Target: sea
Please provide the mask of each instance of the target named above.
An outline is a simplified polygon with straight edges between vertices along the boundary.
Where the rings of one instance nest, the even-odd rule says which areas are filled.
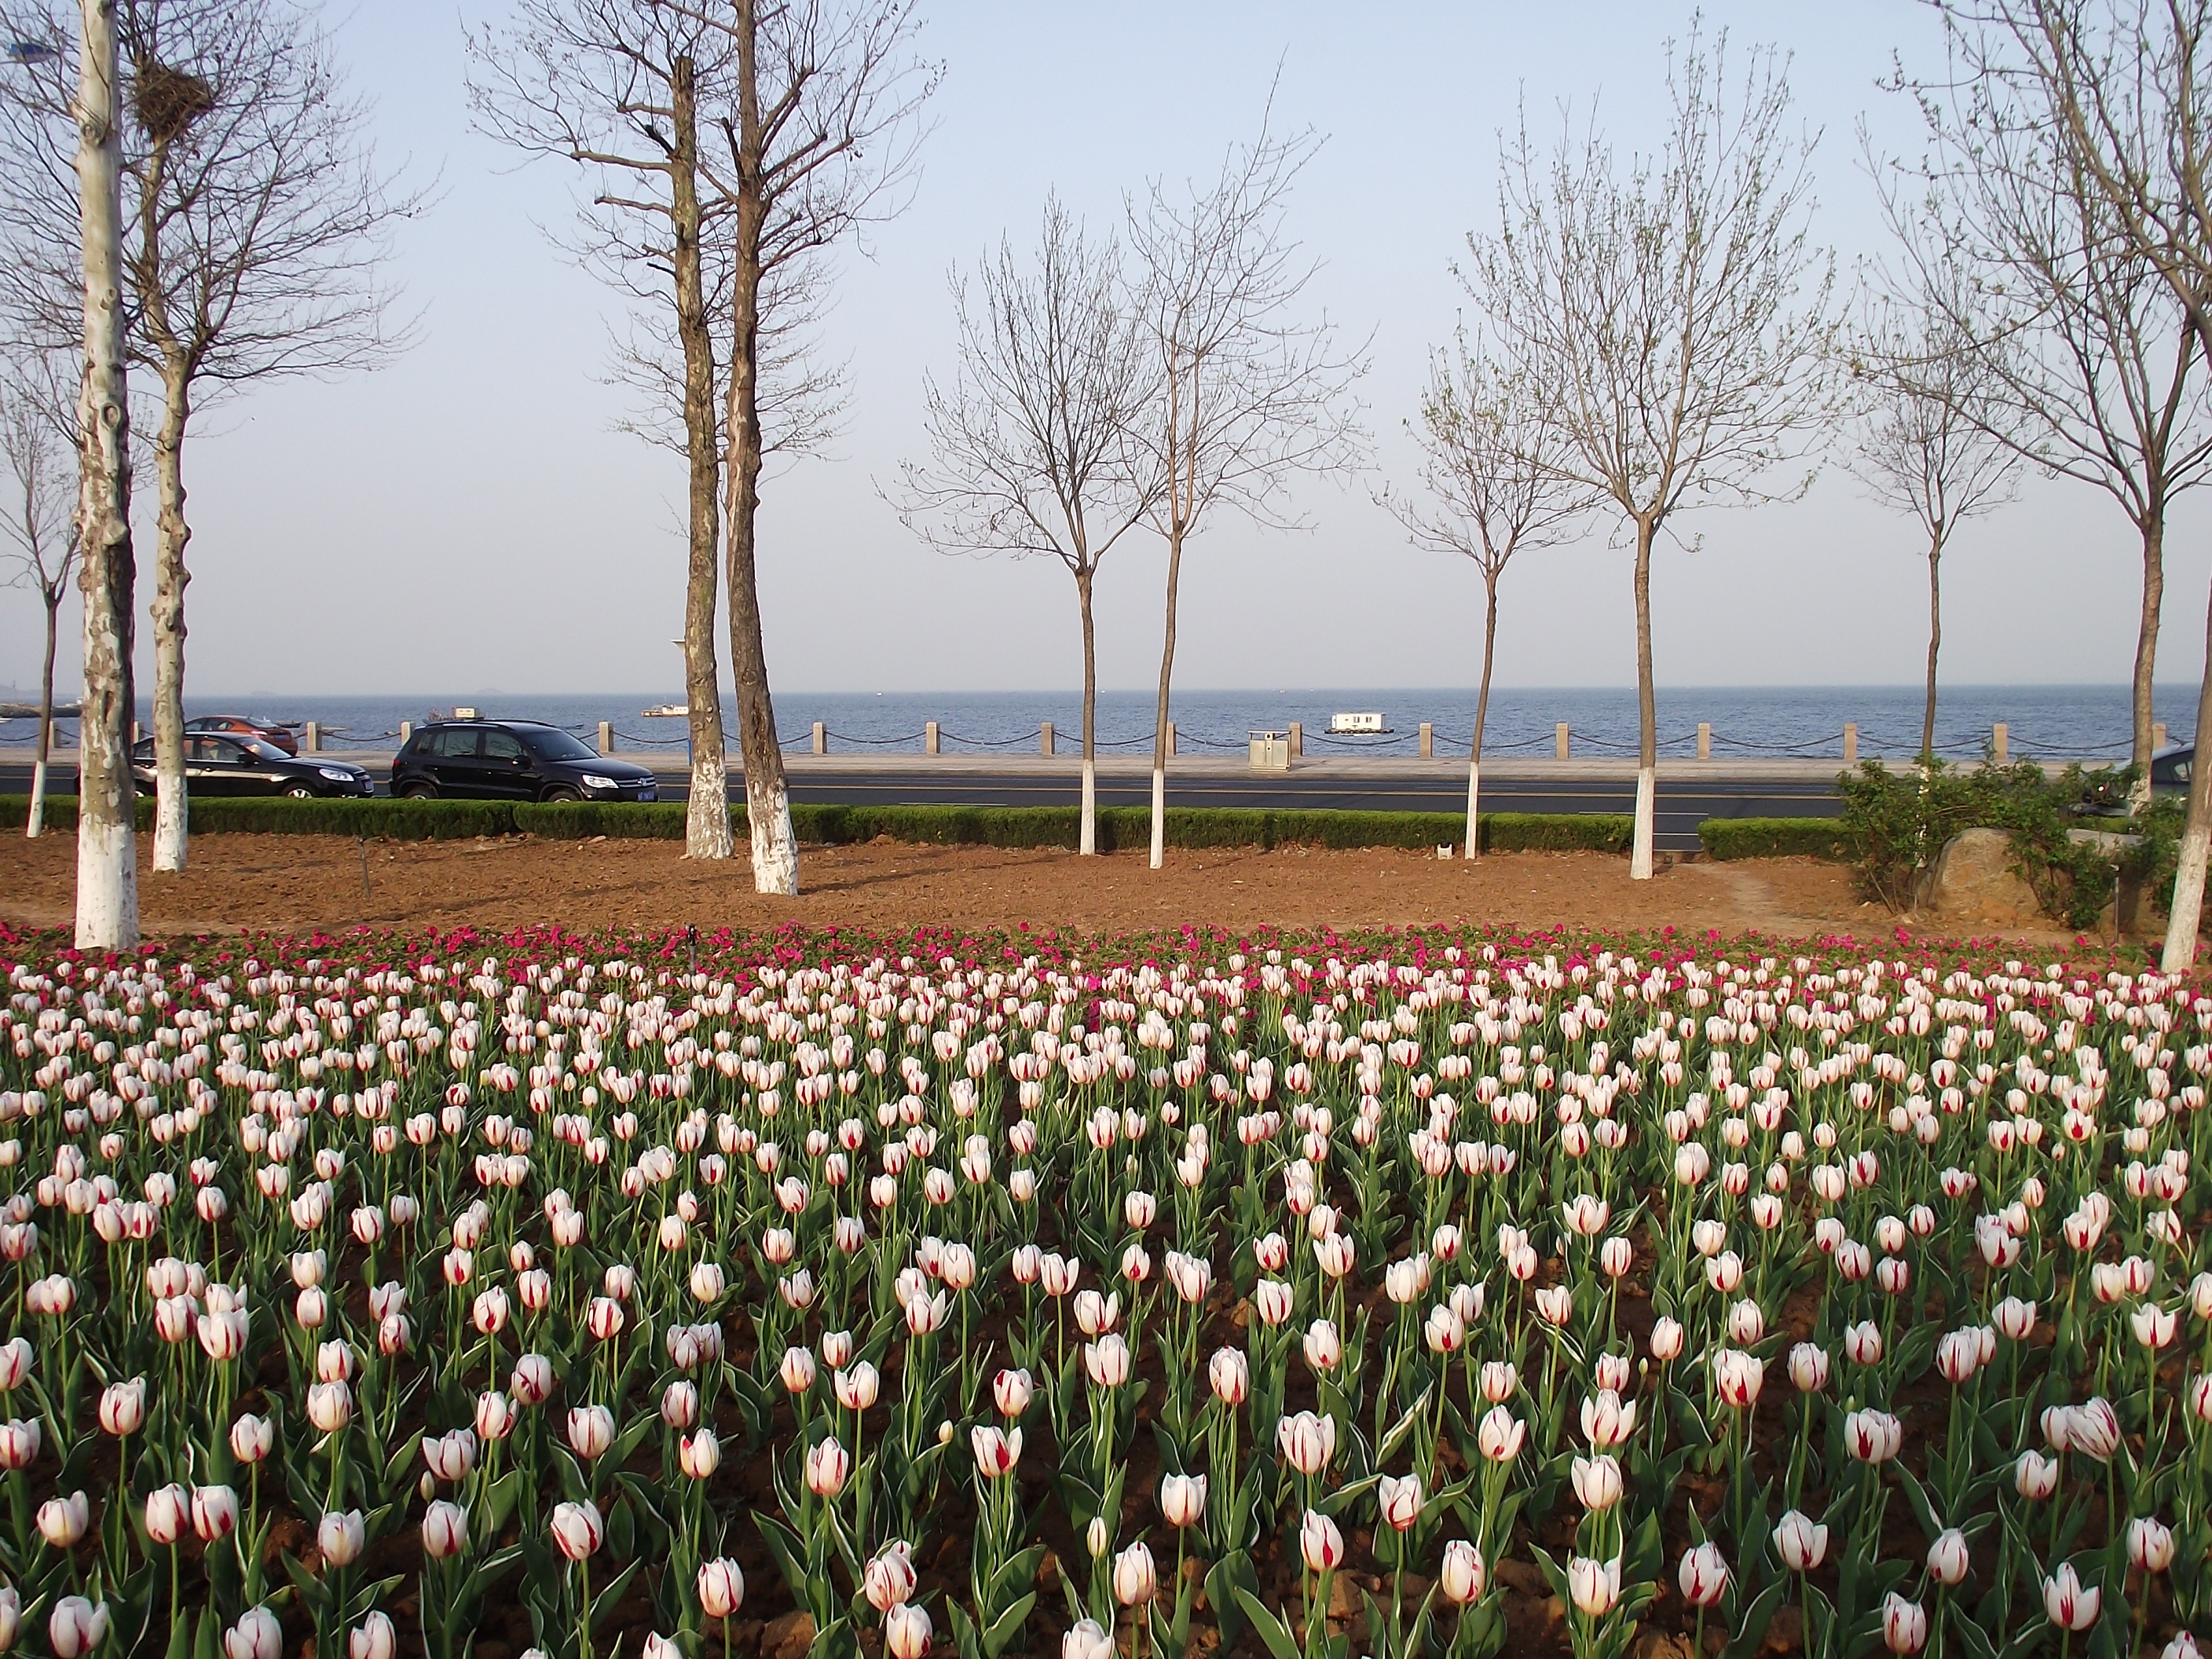
[[[1845,725],[1856,725],[1861,757],[1910,756],[1918,750],[1923,693],[1919,686],[1661,688],[1656,696],[1661,754],[1694,756],[1699,723],[1710,724],[1715,757],[1841,758]],[[1472,690],[1276,689],[1176,691],[1171,709],[1182,752],[1243,751],[1250,733],[1301,723],[1307,754],[1415,755],[1424,721],[1440,755],[1467,751],[1476,703]],[[186,697],[187,714],[233,714],[283,722],[319,721],[328,749],[395,750],[401,724],[470,708],[486,717],[544,720],[592,739],[601,721],[612,724],[618,748],[683,750],[686,721],[646,712],[681,702],[679,687],[627,692],[530,694],[488,690],[416,696]],[[825,725],[830,751],[921,752],[927,722],[938,722],[943,753],[1036,752],[1043,723],[1051,721],[1062,754],[1079,746],[1080,696],[1073,691],[781,693],[775,697],[779,736],[787,748],[806,750],[815,721]],[[2014,757],[2118,763],[2130,750],[2129,690],[2124,685],[1944,686],[1939,694],[1936,750],[1960,762],[1982,757],[2002,722]],[[1632,688],[1493,688],[1486,721],[1486,756],[1549,755],[1558,723],[1567,723],[1575,755],[1632,756],[1638,738],[1637,699]],[[1140,752],[1152,744],[1154,691],[1101,691],[1097,729],[1104,750]],[[2157,687],[2154,711],[2178,744],[2193,739],[2198,687],[2185,684]],[[1378,714],[1383,731],[1371,735],[1331,736],[1335,714]],[[27,748],[35,739],[35,720],[0,720],[0,748]],[[73,723],[62,722],[60,741],[74,743]],[[0,698],[35,700],[19,690]]]

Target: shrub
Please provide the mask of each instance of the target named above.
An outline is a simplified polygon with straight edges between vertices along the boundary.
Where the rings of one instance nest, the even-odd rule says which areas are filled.
[[[2146,814],[2142,827],[2118,818],[2084,818],[2084,810],[2124,800],[2135,775],[2131,769],[2086,769],[2075,763],[2054,779],[2032,761],[1957,771],[1939,760],[1893,774],[1874,761],[1838,779],[1845,805],[1839,823],[1856,851],[1856,868],[1863,890],[1893,908],[1910,908],[1920,900],[1938,855],[1952,837],[1968,828],[2003,830],[2009,837],[2015,872],[2029,884],[2045,914],[2078,929],[2092,926],[2115,893],[2116,867],[2103,852],[2070,839],[2069,830],[2085,826],[2151,831],[2148,840],[2119,863],[2118,875],[2137,880],[2154,871],[2161,858],[2159,811]]]
[[[1850,833],[1837,819],[1808,817],[1706,818],[1698,827],[1699,840],[1708,854],[1717,860],[1791,856],[1808,856],[1832,860],[1849,860],[1855,849]]]
[[[587,840],[599,836],[614,839],[684,840],[687,810],[685,803],[578,802],[516,803],[511,809],[514,828],[524,833],[556,840]],[[742,824],[742,812],[735,815]]]
[[[193,833],[322,834],[405,841],[459,839],[514,834],[516,805],[501,801],[366,798],[312,799],[212,797],[191,803],[189,823]]]
[[[1632,816],[1607,814],[1539,814],[1499,813],[1481,816],[1479,823],[1480,845],[1486,851],[1585,850],[1626,855],[1632,848],[1634,821]],[[1449,820],[1463,826],[1463,818]]]
[[[206,798],[191,804],[192,833],[328,834],[400,840],[438,840],[526,833],[553,840],[614,839],[683,840],[685,831],[685,804],[591,802],[522,803],[441,799]],[[793,831],[803,842],[850,845],[882,836],[916,844],[1075,848],[1079,843],[1079,810],[1073,806],[1006,807],[793,803]],[[1335,849],[1389,848],[1418,851],[1462,842],[1465,819],[1452,813],[1170,807],[1164,832],[1168,845],[1186,849],[1313,845]],[[1498,813],[1480,818],[1480,843],[1486,851],[1578,850],[1626,854],[1633,821],[1625,815]],[[1097,841],[1101,851],[1133,850],[1149,846],[1149,808],[1108,806],[1098,811]],[[47,823],[54,830],[74,830],[76,802],[73,797],[48,797]],[[0,827],[21,827],[27,816],[27,796],[0,796]],[[732,831],[741,844],[748,833],[744,809],[732,806]],[[151,827],[153,801],[144,795],[137,802],[141,830]]]
[[[187,824],[193,834],[255,833],[353,836],[400,840],[435,840],[511,835],[516,827],[514,805],[504,802],[382,799],[296,799],[287,797],[258,798],[204,797],[190,804]],[[49,795],[45,820],[49,830],[74,830],[77,823],[76,797]],[[0,829],[21,829],[28,822],[28,795],[0,795]],[[141,793],[137,799],[137,826],[142,833],[151,832],[155,803],[151,793]]]

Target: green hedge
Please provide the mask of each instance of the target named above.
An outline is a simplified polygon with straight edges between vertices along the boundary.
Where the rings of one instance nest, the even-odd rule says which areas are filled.
[[[1717,860],[1788,856],[1807,856],[1840,860],[1850,860],[1856,850],[1851,836],[1838,820],[1832,818],[1794,817],[1707,818],[1698,825],[1699,840],[1707,853]]]
[[[1079,840],[1079,809],[1072,807],[793,804],[794,830],[803,842],[853,845],[881,836],[913,844],[1074,848]],[[1461,842],[1464,817],[1449,813],[1172,807],[1168,812],[1168,844],[1184,848],[1316,845],[1334,848],[1389,848],[1419,851]],[[586,803],[521,805],[512,809],[517,829],[550,838],[683,839],[686,810],[684,804]],[[1482,818],[1482,845],[1488,850],[1591,850],[1625,854],[1630,844],[1633,822],[1626,816],[1495,814]],[[1149,808],[1117,806],[1099,809],[1097,837],[1101,851],[1132,850],[1149,846]],[[733,830],[744,835],[744,809],[732,808]]]
[[[204,797],[189,804],[188,825],[195,834],[252,833],[354,836],[397,840],[440,840],[514,834],[515,828],[515,805],[507,802],[367,799],[297,799],[288,797]],[[51,830],[75,830],[78,801],[72,796],[48,796],[45,822]],[[24,827],[28,818],[28,795],[0,795],[0,829]],[[150,831],[155,814],[155,798],[143,793],[137,800],[137,822],[141,831]]]
[[[521,803],[454,800],[238,799],[207,798],[192,803],[190,823],[194,833],[330,834],[402,840],[437,840],[526,833],[550,839],[684,839],[687,809],[684,803]],[[908,843],[1073,849],[1079,843],[1079,810],[1073,806],[851,805],[794,803],[793,830],[803,842],[853,845],[883,836]],[[1383,848],[1421,851],[1462,842],[1465,818],[1452,813],[1170,807],[1166,842],[1182,849],[1311,845],[1339,849]],[[1626,815],[1499,813],[1482,817],[1481,842],[1486,851],[1583,850],[1625,854],[1630,845],[1633,822]],[[1101,851],[1133,850],[1149,846],[1149,808],[1100,808],[1097,835]],[[75,828],[75,798],[48,797],[47,823],[57,830]],[[27,815],[27,796],[0,796],[0,827],[21,827]],[[142,795],[137,805],[141,828],[150,827],[154,803]],[[744,809],[732,808],[733,828],[741,841],[746,834]]]

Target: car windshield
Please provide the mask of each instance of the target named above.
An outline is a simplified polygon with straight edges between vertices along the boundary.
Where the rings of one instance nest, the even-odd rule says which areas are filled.
[[[284,762],[292,758],[276,746],[262,738],[234,734],[232,740],[252,757],[265,761]]]
[[[541,758],[550,760],[596,759],[595,751],[569,733],[555,729],[529,731],[521,734],[530,749]]]

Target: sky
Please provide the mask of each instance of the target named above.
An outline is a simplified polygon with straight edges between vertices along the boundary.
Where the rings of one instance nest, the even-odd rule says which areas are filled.
[[[1259,127],[1273,86],[1275,125],[1326,136],[1291,200],[1289,231],[1318,263],[1305,312],[1370,343],[1360,395],[1375,444],[1366,471],[1297,486],[1300,531],[1215,520],[1186,552],[1176,672],[1181,687],[1467,686],[1479,671],[1481,586],[1468,562],[1413,548],[1375,495],[1413,483],[1418,463],[1404,423],[1466,298],[1451,270],[1470,230],[1495,225],[1499,133],[1523,103],[1540,132],[1591,109],[1621,152],[1655,146],[1665,130],[1664,42],[1686,30],[1687,7],[1645,0],[1339,4],[1127,0],[1108,9],[1012,0],[934,0],[920,48],[945,69],[910,205],[839,256],[823,349],[850,368],[851,412],[830,453],[771,475],[760,516],[761,588],[773,685],[796,691],[1060,690],[1081,681],[1073,584],[1058,563],[942,556],[920,544],[884,497],[904,460],[924,460],[923,375],[955,365],[949,277],[1009,234],[1026,246],[1049,191],[1103,231],[1148,179],[1206,176]],[[418,343],[377,374],[261,385],[205,415],[185,456],[191,522],[187,691],[221,696],[676,689],[683,590],[681,459],[617,428],[636,394],[607,380],[625,302],[553,245],[574,211],[575,169],[520,158],[470,128],[463,29],[506,16],[498,0],[378,0],[331,14],[356,87],[373,100],[379,155],[437,191],[430,211],[401,229],[389,276],[421,314]],[[1672,685],[1867,684],[1917,681],[1925,656],[1926,563],[1913,529],[1832,465],[1799,502],[1685,514],[1652,576],[1657,679]],[[2029,479],[2014,503],[1960,531],[1945,561],[1944,678],[1954,684],[2123,682],[2133,653],[2141,565],[2131,529],[2107,496],[2077,483]],[[1916,149],[1918,116],[1878,84],[1893,62],[1932,68],[1942,44],[1933,10],[1914,0],[1714,0],[1706,22],[1786,52],[1798,110],[1818,137],[1816,235],[1847,268],[1883,245],[1854,129],[1863,118],[1884,149]],[[1503,685],[1620,686],[1635,683],[1630,556],[1600,519],[1583,540],[1516,562],[1504,578],[1497,676]],[[1141,687],[1158,677],[1165,556],[1156,538],[1135,538],[1111,553],[1098,583],[1101,684]],[[2170,531],[2161,682],[2201,673],[2208,578],[2204,504],[2184,502]],[[0,686],[36,684],[40,619],[32,592],[0,591]],[[150,503],[142,513],[142,571],[150,563]],[[76,683],[69,632],[59,684]]]

